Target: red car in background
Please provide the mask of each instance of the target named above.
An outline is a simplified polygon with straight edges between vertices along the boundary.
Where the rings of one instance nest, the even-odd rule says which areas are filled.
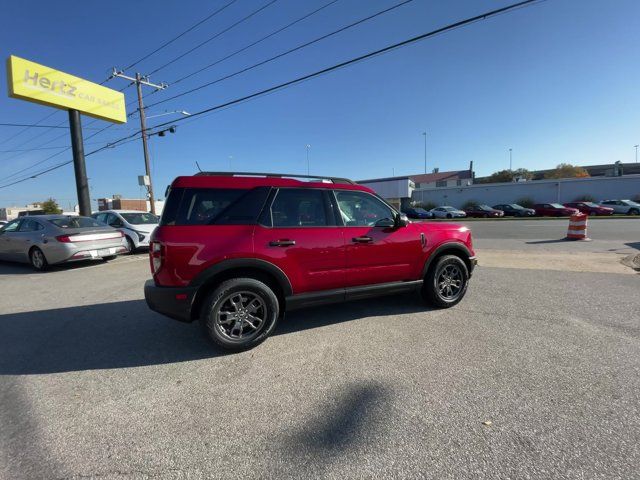
[[[579,213],[579,209],[566,207],[558,203],[544,203],[542,204],[536,204],[532,207],[535,211],[537,216],[553,216],[555,217],[570,216],[574,214]]]
[[[464,210],[468,217],[488,218],[491,217],[500,217],[504,216],[504,212],[500,210],[495,209],[487,205],[476,205],[471,207]]]
[[[576,208],[581,212],[591,216],[600,215],[611,215],[615,212],[612,208],[600,206],[592,202],[571,202],[563,204],[565,207]]]

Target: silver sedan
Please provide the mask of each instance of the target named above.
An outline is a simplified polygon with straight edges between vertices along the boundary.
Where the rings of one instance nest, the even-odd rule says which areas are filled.
[[[43,271],[50,265],[80,260],[97,259],[111,260],[119,254],[128,252],[124,235],[117,230],[88,217],[60,215],[41,215],[23,217],[10,222],[0,228],[0,260],[30,263],[35,270]]]

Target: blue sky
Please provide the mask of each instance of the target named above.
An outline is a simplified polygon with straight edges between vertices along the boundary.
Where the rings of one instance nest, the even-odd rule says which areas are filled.
[[[251,171],[306,173],[306,144],[310,144],[311,173],[362,178],[423,172],[423,130],[428,132],[428,168],[464,169],[472,159],[478,176],[508,167],[508,149],[512,147],[514,168],[543,169],[564,162],[583,164],[634,161],[634,145],[640,143],[639,92],[640,3],[635,0],[548,0],[537,5],[480,22],[193,121],[182,122],[176,134],[150,139],[154,182],[159,193],[175,176],[194,173],[196,160],[205,169]],[[96,82],[106,79],[112,66],[126,66],[230,0],[201,1],[67,2],[62,6],[36,0],[3,4],[0,44],[4,59],[11,53]],[[399,9],[330,39],[229,80],[149,109],[148,116],[174,110],[197,111],[253,92],[450,23],[512,2],[469,0],[415,0]],[[394,4],[400,0],[340,0],[318,14],[227,61],[147,99],[155,101],[228,74]],[[263,36],[322,5],[330,0],[278,0],[255,17],[152,76],[154,82],[171,82]],[[137,141],[86,158],[92,199],[117,194],[135,198],[142,195],[136,179],[144,170],[141,142]],[[0,206],[19,205],[53,196],[66,208],[76,203],[72,165],[0,191]],[[265,4],[268,0],[238,0],[225,11],[135,67],[142,73],[147,73]],[[6,142],[18,129],[0,127],[0,150],[32,148],[50,140],[44,147],[69,145],[68,131],[32,129]],[[33,123],[54,111],[50,108],[4,97],[0,97],[0,122]],[[0,152],[0,186],[8,176],[43,159],[59,150],[43,150],[28,152]],[[116,126],[87,141],[87,151],[135,131],[137,119],[133,117],[125,127]],[[42,123],[57,124],[66,121],[66,112],[60,111]],[[65,152],[29,172],[72,158]],[[85,137],[106,124],[98,122],[86,126]],[[106,85],[120,89],[126,83],[116,78]],[[151,125],[172,119],[166,116],[148,121]],[[135,90],[126,89],[127,102],[135,98]],[[0,88],[6,92],[6,79],[2,74]]]

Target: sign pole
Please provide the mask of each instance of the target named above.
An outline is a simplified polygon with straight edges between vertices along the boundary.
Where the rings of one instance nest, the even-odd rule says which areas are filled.
[[[82,131],[80,112],[74,109],[69,109],[69,120],[75,177],[80,216],[91,216],[91,208],[88,183],[86,172],[84,149]]]

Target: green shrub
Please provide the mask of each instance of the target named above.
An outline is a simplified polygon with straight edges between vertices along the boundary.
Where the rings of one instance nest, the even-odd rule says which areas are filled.
[[[595,202],[595,200],[593,196],[586,194],[585,195],[581,195],[574,199],[575,202]]]
[[[526,208],[532,208],[535,203],[531,198],[527,197],[522,197],[524,198],[519,199],[516,203]]]
[[[428,211],[436,207],[437,205],[432,202],[418,202],[413,205],[417,208],[422,208]]]

